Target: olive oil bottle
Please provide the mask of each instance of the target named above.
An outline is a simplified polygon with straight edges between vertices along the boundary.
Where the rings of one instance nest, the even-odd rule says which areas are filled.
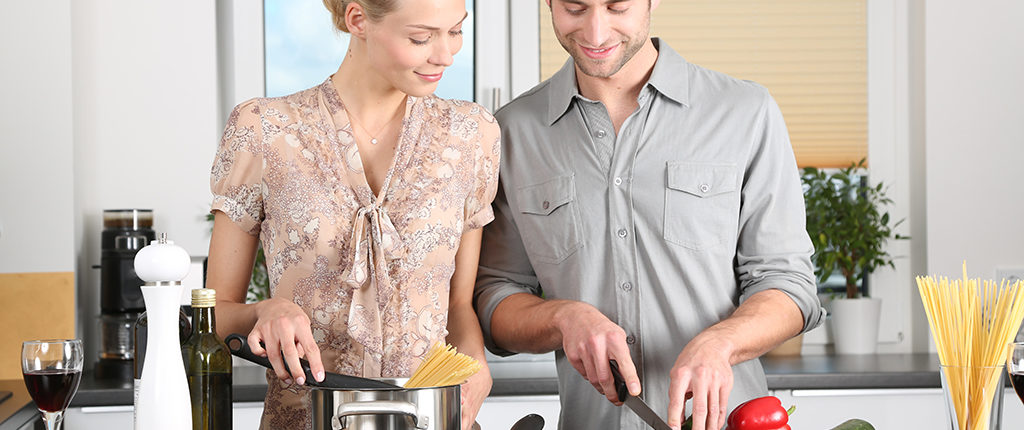
[[[232,363],[230,351],[222,339],[217,336],[214,309],[216,298],[214,289],[199,288],[192,291],[193,328],[190,336],[181,349],[185,367],[191,399],[193,430],[219,430],[232,428]]]

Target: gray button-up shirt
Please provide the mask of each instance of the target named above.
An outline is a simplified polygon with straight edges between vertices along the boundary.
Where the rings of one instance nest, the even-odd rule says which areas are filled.
[[[650,78],[638,98],[639,107],[626,120],[617,134],[604,106],[579,95],[572,59],[555,75],[497,112],[503,138],[499,194],[494,204],[496,220],[485,228],[475,301],[490,350],[508,355],[489,339],[491,315],[501,299],[523,292],[590,303],[626,330],[628,347],[639,371],[645,399],[663,418],[668,408],[669,371],[684,346],[699,332],[729,316],[743,300],[760,291],[777,288],[790,296],[803,312],[805,331],[820,325],[824,315],[818,300],[810,259],[813,247],[806,233],[802,190],[788,135],[779,109],[765,88],[690,64],[666,45],[654,39],[659,55]],[[562,410],[560,429],[645,428],[635,414],[608,402],[568,362],[561,350],[556,352]],[[735,385],[729,399],[730,410],[740,402],[768,393],[760,361],[752,360],[733,366]]]

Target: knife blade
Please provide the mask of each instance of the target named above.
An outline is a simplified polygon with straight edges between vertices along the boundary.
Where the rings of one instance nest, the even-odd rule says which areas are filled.
[[[629,394],[628,390],[615,360],[610,360],[609,364],[614,379],[616,391],[619,400],[623,402],[646,423],[655,430],[671,430],[667,423],[662,419],[640,398]]]

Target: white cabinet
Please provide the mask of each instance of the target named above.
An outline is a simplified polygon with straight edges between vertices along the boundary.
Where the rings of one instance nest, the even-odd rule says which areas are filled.
[[[261,418],[264,406],[264,402],[247,402],[243,403],[237,402],[233,404],[232,426],[233,430],[254,430],[259,428]]]
[[[541,415],[545,421],[544,429],[557,429],[560,405],[557,395],[543,395],[541,396],[492,396],[487,398],[481,408],[476,420],[480,425],[482,430],[509,430],[513,424],[521,418],[531,413]]]
[[[82,430],[99,429],[103,428],[108,429],[133,429],[133,406],[128,406],[99,406],[68,408],[65,413],[63,425],[64,430]]]
[[[944,394],[941,388],[920,389],[848,389],[826,390],[777,390],[771,393],[780,399],[785,407],[796,405],[796,410],[789,422],[793,429],[829,429],[851,418],[859,418],[871,423],[876,429],[930,429],[949,428]],[[1024,422],[1024,408],[1011,387],[1005,391],[1003,410],[1003,429],[1015,428],[1016,423]]]
[[[509,430],[517,420],[532,413],[540,415],[545,419],[545,429],[556,429],[560,406],[557,395],[547,395],[545,396],[494,396],[485,400],[477,420],[483,430]],[[70,407],[65,413],[64,430],[90,430],[99,429],[128,430],[133,428],[133,406]],[[263,408],[263,402],[234,403],[232,426],[234,430],[249,430],[258,429]]]
[[[65,412],[64,430],[90,430],[99,429],[128,430],[133,428],[133,406],[97,406],[95,407],[84,407],[70,408]],[[263,408],[263,402],[246,402],[233,404],[232,429],[237,430],[251,430],[258,429]]]

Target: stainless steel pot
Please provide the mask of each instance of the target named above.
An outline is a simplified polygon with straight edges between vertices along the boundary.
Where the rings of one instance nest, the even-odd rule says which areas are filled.
[[[461,430],[461,402],[459,385],[423,388],[402,388],[408,378],[364,378],[326,372],[323,382],[316,382],[306,360],[299,360],[307,383],[311,386],[313,430],[332,430],[351,429],[374,430],[380,429],[391,430]],[[224,339],[232,354],[268,368],[273,368],[267,358],[253,354],[247,343],[247,339],[239,334],[231,334]]]
[[[314,387],[312,393],[313,430],[337,430],[346,429],[369,430],[461,430],[460,385],[451,386],[408,389],[334,389]],[[401,386],[405,383],[405,379],[374,378],[376,380]]]

